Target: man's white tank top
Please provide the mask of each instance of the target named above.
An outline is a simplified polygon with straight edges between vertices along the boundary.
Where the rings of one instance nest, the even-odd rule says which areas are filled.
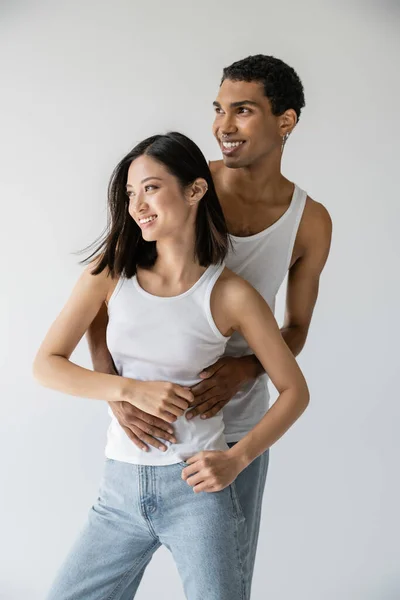
[[[184,386],[191,387],[200,381],[199,374],[203,369],[217,361],[224,353],[228,338],[222,335],[216,326],[211,313],[210,298],[213,287],[223,270],[225,265],[212,265],[206,270],[198,281],[185,293],[172,297],[161,297],[152,295],[141,288],[135,276],[129,279],[121,277],[108,303],[109,322],[107,329],[107,344],[119,375],[141,381],[168,381]],[[227,450],[227,445],[223,434],[224,428],[222,411],[211,419],[203,420],[199,416],[188,421],[183,414],[173,425],[177,443],[164,442],[169,447],[165,453],[151,446],[147,453],[137,448],[127,436],[110,410],[111,422],[108,431],[106,454],[108,458],[130,463],[146,465],[166,465],[181,462],[203,450]]]
[[[288,271],[298,229],[303,213],[307,196],[306,192],[295,186],[293,196],[289,207],[279,220],[266,229],[252,236],[244,237],[230,236],[233,247],[228,256],[226,262],[227,267],[249,282],[263,296],[273,312],[275,308],[275,299],[278,291]],[[260,420],[264,416],[269,404],[268,377],[263,375],[240,391],[225,407],[223,411],[225,426],[225,434],[227,442],[236,442],[249,432]],[[235,332],[228,342],[225,354],[229,356],[241,356],[253,353],[242,336]]]

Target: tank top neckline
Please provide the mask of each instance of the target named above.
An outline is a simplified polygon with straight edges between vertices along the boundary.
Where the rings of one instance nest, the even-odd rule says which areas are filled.
[[[139,283],[136,274],[133,276],[132,281],[134,286],[138,292],[146,297],[155,301],[171,301],[181,299],[186,297],[195,292],[208,276],[212,270],[215,270],[221,268],[221,265],[213,265],[213,264],[208,267],[196,282],[186,291],[180,294],[172,296],[158,296],[146,291]]]
[[[255,234],[248,236],[236,236],[230,233],[229,236],[233,241],[237,242],[254,241],[258,239],[268,235],[273,231],[279,226],[286,220],[293,210],[296,204],[301,189],[295,183],[291,201],[288,207],[278,220],[265,229]]]

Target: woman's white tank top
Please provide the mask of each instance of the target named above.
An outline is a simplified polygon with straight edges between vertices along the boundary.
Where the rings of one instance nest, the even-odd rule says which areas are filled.
[[[171,297],[161,297],[152,295],[141,288],[135,276],[129,279],[121,277],[108,303],[109,322],[107,329],[107,344],[118,373],[124,377],[145,381],[167,381],[190,387],[200,381],[199,374],[206,367],[217,361],[224,353],[228,338],[222,335],[216,326],[211,313],[210,298],[213,287],[223,270],[225,265],[211,265],[186,293]],[[203,450],[226,450],[227,446],[223,433],[224,429],[222,411],[212,418],[204,420],[198,416],[188,421],[183,414],[173,425],[177,443],[164,442],[169,448],[163,452],[151,446],[147,453],[136,447],[126,434],[110,410],[111,417],[106,448],[106,456],[112,459],[141,465],[168,465],[183,461]]]

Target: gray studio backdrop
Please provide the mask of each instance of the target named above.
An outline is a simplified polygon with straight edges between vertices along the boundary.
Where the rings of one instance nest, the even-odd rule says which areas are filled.
[[[320,296],[307,344],[299,361],[309,380],[312,397],[309,409],[296,426],[272,450],[252,597],[256,600],[392,600],[400,598],[399,549],[399,482],[398,315],[399,298],[398,267],[399,187],[398,183],[400,10],[397,2],[292,1],[146,1],[0,2],[0,192],[1,202],[0,235],[2,267],[0,310],[1,412],[0,435],[1,476],[0,509],[1,528],[0,593],[1,600],[42,600],[56,570],[81,527],[96,493],[102,468],[107,417],[105,404],[66,397],[38,387],[31,378],[31,360],[49,325],[64,303],[80,271],[74,251],[86,246],[102,229],[105,222],[105,192],[109,175],[116,162],[135,142],[153,133],[177,128],[195,139],[210,160],[220,155],[211,134],[212,108],[223,66],[252,53],[274,54],[290,63],[302,77],[308,105],[285,151],[284,173],[330,209],[334,223],[334,241],[331,257],[321,282]],[[183,591],[169,552],[161,550],[150,564],[137,598],[183,599]],[[82,342],[74,357],[88,366],[87,346]],[[283,293],[277,311],[282,316]]]

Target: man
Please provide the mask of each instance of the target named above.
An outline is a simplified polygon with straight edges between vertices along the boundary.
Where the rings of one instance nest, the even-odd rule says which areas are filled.
[[[282,335],[294,355],[298,355],[305,343],[318,292],[320,276],[329,253],[331,234],[331,222],[327,210],[309,197],[281,174],[281,158],[285,143],[297,124],[304,102],[303,86],[295,71],[282,61],[271,56],[257,55],[239,61],[224,70],[218,95],[214,103],[215,113],[213,131],[222,151],[223,159],[209,164],[227,222],[234,250],[227,258],[227,266],[249,281],[258,290],[274,310],[276,294],[285,276],[289,271],[286,305],[286,312]],[[223,408],[227,443],[234,444],[254,427],[268,408],[267,376],[240,336],[234,334],[228,344],[226,355],[199,375],[204,380],[192,389],[195,399],[194,408],[186,414],[189,419],[197,415],[207,419]],[[242,471],[236,481],[238,496],[247,524],[250,545],[246,578],[249,594],[258,538],[262,500],[268,464],[268,450]],[[113,403],[112,410],[131,441],[146,451],[147,444],[163,449],[163,441],[174,442],[172,426],[129,405]],[[105,344],[106,311],[105,306],[91,326],[89,340],[95,370],[106,371],[112,369],[112,361]]]

